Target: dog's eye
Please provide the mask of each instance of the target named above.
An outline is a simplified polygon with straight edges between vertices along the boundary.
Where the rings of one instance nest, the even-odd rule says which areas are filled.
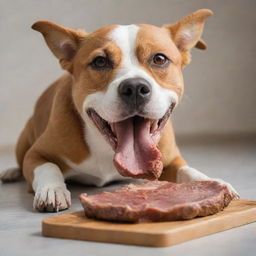
[[[91,63],[91,65],[93,68],[101,70],[102,69],[111,68],[111,64],[110,60],[106,57],[102,56],[97,56]]]
[[[163,67],[169,64],[170,61],[164,54],[158,53],[154,55],[152,59],[152,63],[154,66]]]

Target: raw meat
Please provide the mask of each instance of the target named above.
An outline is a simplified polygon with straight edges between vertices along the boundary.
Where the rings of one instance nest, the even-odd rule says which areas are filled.
[[[217,213],[229,204],[232,198],[227,186],[216,181],[200,181],[184,184],[178,184],[165,181],[151,181],[144,183],[135,185],[131,184],[125,186],[113,192],[105,192],[93,195],[81,194],[80,199],[83,206],[86,216],[99,219],[115,221],[138,222],[169,221],[191,219],[197,216],[205,216]]]

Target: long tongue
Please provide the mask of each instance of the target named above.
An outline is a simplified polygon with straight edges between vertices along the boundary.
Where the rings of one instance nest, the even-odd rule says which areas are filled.
[[[116,152],[114,158],[114,163],[118,170],[121,175],[136,178],[140,178],[152,180],[157,179],[161,175],[163,167],[161,160],[160,162],[161,154],[157,148],[151,137],[150,132],[150,121],[140,117],[135,117],[133,118],[129,118],[123,121],[119,122],[113,124],[114,128],[117,138],[117,147]]]

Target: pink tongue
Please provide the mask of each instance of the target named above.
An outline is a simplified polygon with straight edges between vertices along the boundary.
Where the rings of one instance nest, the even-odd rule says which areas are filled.
[[[117,139],[117,147],[114,159],[114,163],[118,170],[121,175],[136,178],[140,178],[152,180],[157,179],[161,175],[163,166],[161,160],[160,162],[161,154],[159,150],[158,150],[151,137],[150,132],[150,121],[139,117],[130,118],[120,122],[114,124],[114,129],[116,133]]]

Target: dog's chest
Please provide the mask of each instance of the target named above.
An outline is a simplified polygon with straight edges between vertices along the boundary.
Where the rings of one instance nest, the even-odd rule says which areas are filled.
[[[65,178],[67,178],[85,184],[99,186],[103,186],[107,183],[118,180],[127,179],[127,178],[120,175],[114,166],[113,161],[114,153],[112,149],[107,143],[103,137],[97,131],[86,128],[85,135],[86,142],[89,147],[90,151],[90,156],[81,163],[80,164],[76,164],[71,161],[66,159],[65,161],[71,169],[65,174]]]

